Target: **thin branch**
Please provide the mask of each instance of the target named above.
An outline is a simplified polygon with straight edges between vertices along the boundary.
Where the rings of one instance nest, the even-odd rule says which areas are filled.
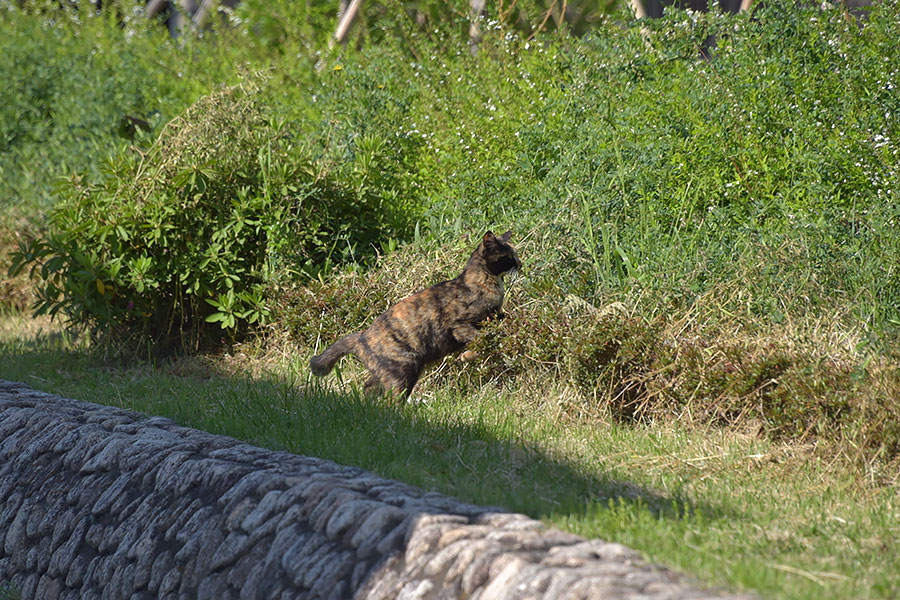
[[[566,18],[567,6],[568,0],[563,0],[561,9],[559,15],[559,19],[554,14],[554,20],[556,21],[556,25],[558,29],[562,27],[563,23],[566,22]]]
[[[531,34],[527,39],[529,41],[534,38],[537,34],[541,32],[550,16],[552,12],[556,5],[556,0],[553,0],[550,5],[541,23]]]
[[[506,21],[506,19],[510,16],[518,1],[519,0],[513,0],[509,7],[504,13],[501,5],[500,10],[500,15],[499,15],[501,23]]]

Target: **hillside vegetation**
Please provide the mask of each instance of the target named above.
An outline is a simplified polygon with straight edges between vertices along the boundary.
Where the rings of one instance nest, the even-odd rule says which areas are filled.
[[[553,36],[535,42],[498,29],[489,33],[476,57],[450,32],[427,32],[399,18],[400,36],[303,62],[268,53],[269,70],[218,66],[219,77],[240,83],[215,89],[153,135],[143,133],[112,155],[74,143],[73,131],[95,131],[95,145],[108,135],[118,112],[146,117],[174,113],[205,82],[194,62],[234,61],[239,52],[194,39],[186,51],[167,44],[171,64],[191,66],[192,86],[157,73],[152,95],[142,85],[162,50],[149,29],[122,40],[96,23],[77,33],[14,13],[10,28],[25,23],[64,47],[43,52],[70,56],[80,48],[108,58],[118,101],[94,101],[108,127],[95,126],[96,114],[76,114],[71,87],[88,74],[103,81],[102,65],[30,80],[33,127],[9,132],[5,160],[20,166],[10,181],[27,189],[34,147],[74,156],[72,165],[46,157],[61,173],[84,167],[59,185],[44,227],[16,264],[25,268],[40,265],[39,308],[88,328],[97,340],[125,341],[158,355],[242,336],[260,323],[287,330],[301,347],[331,340],[345,329],[362,327],[389,303],[438,278],[454,275],[481,230],[514,228],[527,266],[511,292],[508,321],[490,329],[480,345],[484,362],[464,375],[506,386],[535,374],[573,389],[581,411],[631,420],[667,415],[723,424],[751,420],[776,436],[845,438],[891,458],[900,450],[896,364],[900,309],[897,81],[896,13],[876,10],[863,27],[840,11],[771,7],[750,18],[678,13],[643,30],[608,18],[583,39]],[[386,256],[376,268],[346,277],[327,275],[334,265],[369,265],[377,252]],[[260,52],[251,33],[223,32],[230,42],[244,40],[249,56]],[[711,33],[718,37],[710,60],[699,49]],[[30,206],[44,206],[43,191],[33,184]],[[129,52],[111,54],[104,44],[122,44]],[[411,241],[400,256],[388,251]]]
[[[390,457],[404,452],[405,427],[419,440],[421,419],[432,419],[427,455],[487,428],[522,448],[505,454],[490,442],[480,460],[556,466],[599,430],[684,434],[689,451],[652,443],[662,457],[696,450],[708,436],[739,435],[738,449],[724,459],[780,453],[839,463],[856,473],[868,496],[896,485],[900,465],[900,12],[879,2],[861,22],[835,7],[798,8],[777,2],[746,15],[671,11],[663,20],[635,23],[625,13],[594,18],[583,36],[562,31],[531,36],[486,18],[479,52],[471,53],[464,10],[419,22],[397,3],[397,10],[372,10],[348,47],[327,48],[334,15],[310,2],[298,15],[285,2],[246,3],[213,31],[168,41],[164,30],[120,4],[101,13],[24,13],[7,5],[0,18],[0,71],[16,79],[0,90],[0,259],[14,277],[0,289],[6,321],[25,333],[3,333],[6,377],[20,376],[29,355],[63,347],[100,364],[168,364],[175,370],[254,378],[252,400],[218,399],[206,408],[141,403],[145,391],[127,391],[123,404],[298,452],[331,454],[422,485],[448,486],[455,476],[422,479]],[[418,384],[430,407],[391,409],[352,398],[363,373],[348,361],[339,377],[324,380],[339,395],[309,385],[305,363],[315,350],[362,326],[407,293],[456,275],[485,230],[512,231],[524,268],[507,284],[506,319],[486,326],[471,363],[446,360]],[[692,471],[685,462],[646,486],[675,485],[662,499],[582,476],[591,470],[594,448],[567,467],[577,474],[544,504],[515,506],[590,535],[666,521],[669,500],[688,522],[665,534],[692,537],[688,516],[705,512],[697,489],[670,483]],[[700,573],[706,579],[802,598],[826,573],[870,573],[840,580],[833,594],[889,596],[897,577],[874,565],[897,513],[889,511],[877,534],[847,552],[856,559],[835,567],[829,550],[777,576],[722,563],[664,558]],[[361,437],[349,445],[386,444],[383,457],[344,456],[344,444],[295,437],[284,422],[335,419]],[[30,295],[39,313],[51,313],[73,329],[37,338],[19,313]],[[515,504],[517,496],[478,497],[477,485],[449,492],[483,501]],[[368,414],[372,433],[360,432],[337,413]],[[241,431],[238,415],[249,411],[268,426]],[[400,449],[376,436],[396,420]],[[76,395],[50,368],[33,373]],[[798,569],[812,576],[795,588],[783,574]],[[759,556],[782,542],[763,536]],[[327,398],[328,415],[308,415]]]

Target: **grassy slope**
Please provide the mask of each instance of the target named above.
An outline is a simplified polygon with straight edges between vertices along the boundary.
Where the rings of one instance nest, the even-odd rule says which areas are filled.
[[[178,49],[163,30],[130,9],[112,4],[109,11],[100,16],[87,9],[83,13],[53,12],[55,7],[49,5],[46,19],[36,18],[9,4],[0,8],[0,69],[7,83],[0,91],[0,214],[5,220],[26,217],[40,226],[43,215],[54,203],[55,188],[76,172],[94,178],[105,170],[110,156],[134,143],[140,148],[149,136],[127,125],[126,116],[145,121],[154,135],[188,105],[217,85],[235,81],[234,46],[209,44],[200,48],[190,43]],[[246,45],[239,51],[250,60],[254,53],[252,45]]]

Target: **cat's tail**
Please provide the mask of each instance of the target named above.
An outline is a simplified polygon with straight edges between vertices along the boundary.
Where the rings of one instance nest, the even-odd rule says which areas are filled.
[[[340,338],[321,353],[311,358],[310,363],[310,369],[313,374],[317,376],[323,376],[330,372],[339,359],[345,355],[352,352],[357,345],[361,332],[346,335]]]

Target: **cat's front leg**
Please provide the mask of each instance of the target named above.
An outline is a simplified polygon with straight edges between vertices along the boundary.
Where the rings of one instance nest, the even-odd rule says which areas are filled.
[[[475,340],[478,334],[478,329],[470,324],[466,323],[459,325],[452,330],[453,337],[464,346],[467,345]],[[467,362],[475,359],[479,354],[473,350],[468,350],[459,355],[459,359],[463,362]]]
[[[478,329],[473,325],[469,323],[462,323],[453,327],[451,331],[454,338],[457,342],[463,345],[467,345],[475,340],[478,334]]]
[[[469,362],[478,358],[478,352],[475,350],[466,350],[459,355],[459,360],[462,362]]]

